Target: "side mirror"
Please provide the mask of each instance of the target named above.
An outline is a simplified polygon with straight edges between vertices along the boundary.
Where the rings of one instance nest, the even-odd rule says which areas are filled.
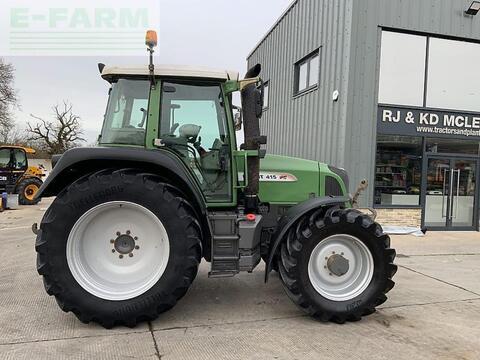
[[[240,107],[234,106],[232,108],[238,111],[234,114],[234,125],[235,131],[238,131],[242,129],[243,118],[242,114],[242,110]]]

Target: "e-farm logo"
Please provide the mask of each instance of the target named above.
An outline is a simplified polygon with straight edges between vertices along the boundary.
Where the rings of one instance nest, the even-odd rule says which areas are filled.
[[[93,2],[79,1],[69,1],[66,7],[64,1],[54,0],[42,1],[40,7],[37,2],[25,0],[21,1],[8,0],[0,16],[0,26],[4,31],[0,31],[0,56],[83,56],[101,55],[105,56],[128,55],[140,55],[144,47],[144,38],[146,29],[159,29],[159,0],[137,0],[133,2],[129,0],[98,0]]]

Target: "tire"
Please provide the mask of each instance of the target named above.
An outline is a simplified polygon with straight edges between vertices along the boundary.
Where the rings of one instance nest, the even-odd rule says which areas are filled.
[[[47,293],[54,296],[61,309],[66,312],[72,311],[83,323],[95,322],[107,328],[119,325],[133,327],[140,322],[153,320],[161,313],[170,309],[183,297],[196,276],[201,257],[201,229],[194,210],[179,189],[162,181],[158,176],[128,169],[118,170],[106,170],[84,177],[70,185],[59,194],[43,217],[37,237],[36,244],[38,273],[42,276]],[[125,247],[131,241],[140,246]],[[90,250],[97,249],[94,256]],[[113,233],[118,226],[118,233]]]
[[[22,180],[18,186],[19,204],[22,205],[35,205],[40,202],[41,199],[34,199],[35,194],[43,183],[40,179],[36,178],[27,178]]]
[[[398,268],[394,264],[395,250],[390,248],[390,237],[382,232],[382,228],[369,217],[356,210],[348,209],[331,208],[327,210],[322,209],[305,216],[288,232],[286,240],[282,243],[278,264],[281,281],[288,296],[301,309],[318,320],[340,323],[359,320],[363,316],[375,312],[375,308],[386,301],[386,295],[394,286],[392,279]],[[325,257],[325,253],[334,254],[331,250],[336,248],[340,249],[342,257],[349,258],[348,266],[341,272],[329,263],[332,255]],[[332,275],[332,269],[339,273]]]

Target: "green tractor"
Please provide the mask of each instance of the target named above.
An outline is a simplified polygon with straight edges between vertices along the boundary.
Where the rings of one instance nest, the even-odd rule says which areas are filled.
[[[36,196],[57,196],[43,217],[39,229],[35,225],[38,273],[42,275],[47,293],[54,296],[62,310],[73,312],[83,323],[96,322],[107,328],[119,325],[132,327],[143,321],[149,321],[171,308],[184,296],[195,277],[202,258],[210,264],[209,277],[227,277],[254,270],[261,260],[265,261],[265,282],[273,270],[277,271],[286,293],[299,308],[319,320],[341,323],[357,320],[374,312],[376,307],[386,301],[386,294],[393,286],[395,249],[390,248],[390,239],[368,215],[352,208],[352,199],[348,193],[348,177],[345,171],[319,162],[265,154],[266,137],[260,135],[259,120],[262,114],[263,94],[259,64],[249,70],[242,81],[235,72],[186,67],[153,67],[152,55],[156,40],[147,35],[147,44],[150,54],[150,66],[134,68],[108,67],[99,63],[100,75],[112,85],[98,148],[73,148],[54,160],[54,168]],[[233,92],[241,92],[242,112],[234,114]],[[243,125],[245,142],[237,148],[235,131]]]

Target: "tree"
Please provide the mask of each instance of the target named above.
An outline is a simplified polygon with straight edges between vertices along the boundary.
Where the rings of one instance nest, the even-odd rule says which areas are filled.
[[[54,121],[47,121],[39,117],[32,114],[30,116],[38,121],[34,123],[28,122],[27,132],[29,133],[28,141],[38,142],[41,148],[51,155],[56,154],[60,154],[74,147],[79,146],[80,142],[86,141],[81,136],[83,133],[80,122],[80,117],[73,113],[73,106],[64,100],[63,105],[57,105],[53,107],[54,117]]]
[[[7,120],[3,126],[0,126],[0,144],[19,145],[25,145],[28,141],[24,131],[17,126],[12,120]]]
[[[11,117],[11,108],[17,104],[17,98],[14,86],[14,69],[13,65],[7,63],[2,59],[0,57],[0,140],[8,139],[8,135],[13,131],[14,131],[15,125]]]

